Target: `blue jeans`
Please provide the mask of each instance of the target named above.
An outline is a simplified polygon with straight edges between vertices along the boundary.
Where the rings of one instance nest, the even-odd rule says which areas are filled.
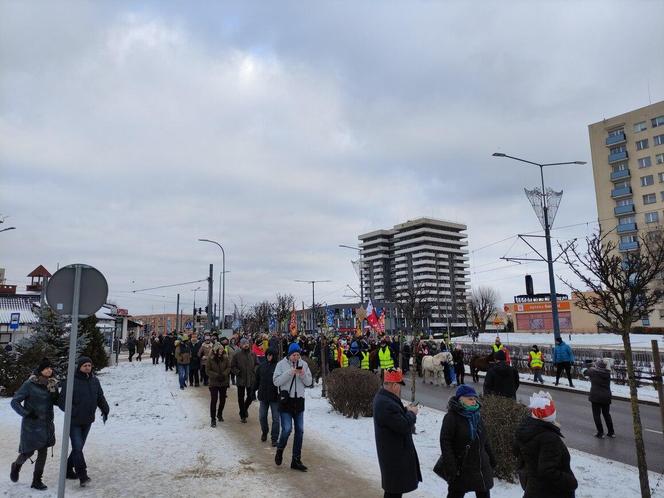
[[[189,365],[187,364],[178,364],[178,368],[179,382],[180,387],[183,388],[186,386],[186,382],[188,378],[189,372]]]
[[[280,431],[280,415],[278,407],[278,401],[260,401],[259,410],[259,420],[262,431],[263,434],[267,434],[269,430],[267,417],[268,409],[270,409],[272,421],[271,439],[274,443],[278,440]]]
[[[84,458],[83,449],[92,424],[85,424],[83,425],[70,425],[70,431],[71,451],[67,461],[67,465],[69,469],[74,468],[79,476],[80,476],[86,473],[87,466]]]
[[[281,430],[281,434],[277,446],[278,449],[284,449],[288,441],[288,440],[294,424],[295,427],[294,444],[292,454],[293,458],[301,458],[301,453],[303,441],[303,434],[304,412],[295,415],[288,412],[280,412]]]

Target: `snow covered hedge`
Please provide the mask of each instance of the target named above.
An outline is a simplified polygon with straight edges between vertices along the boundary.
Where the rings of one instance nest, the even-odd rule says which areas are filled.
[[[326,378],[328,400],[335,410],[348,417],[358,418],[359,416],[368,417],[373,416],[372,409],[373,398],[381,386],[381,381],[379,376],[367,370],[363,370],[353,367],[334,369]]]

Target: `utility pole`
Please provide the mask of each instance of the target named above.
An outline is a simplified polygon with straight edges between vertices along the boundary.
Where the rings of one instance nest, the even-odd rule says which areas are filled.
[[[315,283],[323,283],[330,282],[330,280],[295,280],[294,282],[311,284],[312,288],[312,331],[315,326]],[[322,387],[321,396],[326,398],[326,373],[325,368],[326,364],[322,358],[321,366],[322,364]],[[321,355],[325,356],[324,345],[325,343],[324,334],[320,333],[319,336],[319,340],[321,344]]]
[[[213,310],[213,264],[210,264],[209,267],[208,285],[207,314],[208,330],[211,331],[213,326],[214,315]]]
[[[180,295],[178,292],[177,296],[176,307],[176,320],[175,327],[176,333],[179,332],[180,328]]]

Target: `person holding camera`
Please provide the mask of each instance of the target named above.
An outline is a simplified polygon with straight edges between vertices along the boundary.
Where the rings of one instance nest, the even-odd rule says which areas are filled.
[[[281,433],[277,445],[277,449],[275,457],[275,464],[281,465],[283,458],[283,453],[294,425],[295,433],[291,465],[291,469],[302,471],[307,471],[307,467],[301,462],[301,454],[303,442],[304,408],[304,391],[306,386],[311,386],[313,381],[311,372],[306,362],[302,360],[300,355],[301,351],[299,344],[294,342],[289,345],[287,357],[278,362],[275,368],[273,376],[273,383],[279,390],[279,407],[281,427]]]
[[[37,455],[31,487],[38,490],[46,490],[47,486],[42,481],[43,474],[47,456],[47,448],[55,445],[54,413],[53,408],[59,399],[58,382],[53,375],[53,364],[45,357],[39,364],[32,375],[26,380],[15,394],[11,402],[11,406],[22,418],[18,458],[11,465],[10,480],[17,483],[22,465],[37,451]]]

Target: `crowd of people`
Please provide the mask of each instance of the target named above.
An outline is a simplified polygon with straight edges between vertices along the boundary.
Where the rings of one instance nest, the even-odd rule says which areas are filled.
[[[347,335],[331,337],[292,336],[284,334],[235,334],[230,337],[206,332],[202,334],[169,334],[128,340],[129,361],[140,360],[148,343],[153,365],[163,364],[165,371],[176,371],[179,389],[206,386],[210,395],[210,427],[223,422],[228,388],[234,385],[237,391],[238,415],[242,423],[248,423],[250,405],[257,400],[261,442],[271,441],[276,465],[281,465],[290,436],[294,432],[291,460],[291,469],[304,472],[308,470],[302,459],[304,428],[305,390],[319,381],[322,369],[355,368],[373,371],[381,375],[382,387],[375,396],[373,410],[376,445],[385,497],[397,497],[416,489],[422,477],[413,438],[419,405],[405,406],[401,400],[401,386],[412,362],[415,372],[421,375],[421,358],[441,353],[447,383],[456,385],[440,430],[441,456],[433,470],[448,483],[448,498],[459,498],[472,491],[479,498],[488,498],[493,484],[494,455],[481,415],[481,399],[473,387],[464,384],[464,352],[460,347],[430,339],[401,344],[397,338]],[[555,404],[550,394],[542,391],[531,396],[528,406],[531,416],[524,421],[514,435],[514,452],[520,460],[519,475],[526,497],[573,497],[577,485],[556,417]],[[47,489],[42,481],[47,449],[55,444],[53,409],[56,405],[64,410],[66,391],[53,376],[52,364],[45,358],[16,393],[10,405],[23,418],[18,458],[11,465],[10,479],[17,482],[23,464],[37,451],[32,488],[39,490]],[[98,408],[105,423],[110,409],[89,358],[81,357],[77,363],[73,396],[74,400],[70,434],[72,448],[67,463],[67,479],[77,479],[83,487],[90,481],[82,451]],[[515,399],[521,378],[498,336],[489,353],[492,359],[485,378],[483,394]],[[609,438],[615,436],[609,409],[611,401],[610,372],[605,362],[600,360],[582,372],[591,380],[590,400],[598,438],[604,437],[603,416]],[[564,371],[569,375],[569,365],[575,360],[570,347],[559,340],[552,356],[559,376]],[[535,344],[528,353],[528,365],[533,371],[535,382],[543,383],[541,372],[544,362],[541,351]]]

